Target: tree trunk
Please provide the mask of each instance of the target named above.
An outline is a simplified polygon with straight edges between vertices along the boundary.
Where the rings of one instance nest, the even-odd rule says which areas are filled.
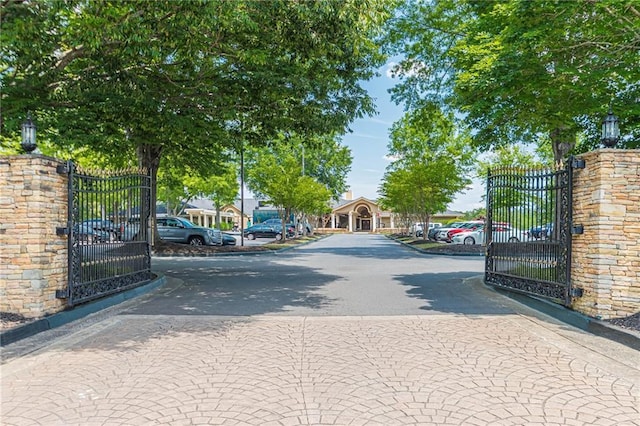
[[[145,144],[138,146],[137,152],[139,164],[139,167],[147,169],[151,179],[150,204],[150,211],[148,216],[151,223],[151,244],[153,248],[160,239],[157,229],[156,220],[156,208],[157,186],[157,175],[161,158],[162,150],[162,146],[158,145],[152,145]]]
[[[561,165],[567,157],[568,153],[575,147],[576,141],[576,133],[575,129],[564,126],[559,126],[551,131],[549,135],[550,136],[554,157],[554,161],[556,165]]]

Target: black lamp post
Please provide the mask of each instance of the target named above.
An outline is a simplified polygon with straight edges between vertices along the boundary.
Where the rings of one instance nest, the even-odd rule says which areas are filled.
[[[32,120],[31,115],[27,113],[27,119],[22,125],[22,140],[21,145],[24,150],[28,153],[32,153],[36,148],[36,127]]]
[[[610,108],[608,114],[603,121],[602,126],[602,137],[601,141],[604,146],[610,148],[614,148],[619,140],[620,136],[619,124],[619,120],[613,113],[611,107]]]

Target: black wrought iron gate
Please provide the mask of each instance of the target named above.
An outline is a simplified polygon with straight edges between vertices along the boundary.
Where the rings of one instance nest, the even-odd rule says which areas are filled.
[[[541,296],[566,305],[570,304],[572,296],[578,296],[571,289],[571,234],[580,231],[572,228],[572,168],[581,166],[579,161],[571,159],[565,166],[554,169],[503,168],[489,171],[487,183],[487,217],[486,234],[487,250],[485,274],[485,281],[490,284],[507,289]],[[510,229],[509,238],[500,238],[504,229]]]
[[[151,182],[148,174],[140,170],[119,170],[115,171],[93,170],[82,170],[70,161],[58,168],[58,172],[68,174],[68,215],[67,228],[59,228],[59,233],[68,235],[68,285],[66,289],[58,291],[56,297],[66,299],[67,305],[72,306],[131,288],[149,281],[153,276],[150,269],[149,223]]]

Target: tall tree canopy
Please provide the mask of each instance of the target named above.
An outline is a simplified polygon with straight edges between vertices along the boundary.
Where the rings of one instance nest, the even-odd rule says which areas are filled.
[[[585,0],[553,2],[521,0],[408,0],[395,18],[389,22],[389,52],[405,55],[394,71],[402,80],[393,91],[393,98],[411,108],[418,108],[426,102],[437,102],[460,113],[468,125],[475,130],[473,139],[476,146],[486,149],[505,144],[536,141],[542,134],[551,141],[556,161],[560,160],[574,148],[579,131],[587,134],[588,142],[580,144],[580,149],[586,150],[597,145],[599,124],[611,102],[622,118],[621,127],[626,136],[622,146],[636,146],[640,137],[640,37],[640,11],[633,1]]]
[[[155,177],[162,155],[200,170],[210,167],[210,158],[238,139],[229,134],[230,123],[243,122],[243,137],[258,145],[281,130],[315,134],[343,132],[354,119],[374,112],[373,102],[361,85],[384,60],[375,40],[385,19],[390,15],[392,4],[386,0],[261,1],[257,0],[214,1],[168,0],[131,2],[74,0],[45,2],[9,0],[2,3],[1,61],[2,85],[2,132],[16,135],[28,110],[38,119],[39,134],[53,143],[74,147],[88,146],[121,162],[133,162],[137,155],[139,164],[150,169]]]
[[[282,144],[298,156],[302,165],[302,174],[309,176],[326,187],[330,192],[333,199],[338,200],[340,196],[346,192],[348,188],[346,180],[348,174],[351,169],[352,159],[351,152],[349,148],[341,144],[341,139],[335,134],[313,135],[288,134],[288,135],[273,142]]]

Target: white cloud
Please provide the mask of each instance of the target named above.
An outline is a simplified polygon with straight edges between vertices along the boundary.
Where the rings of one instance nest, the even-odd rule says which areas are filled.
[[[383,120],[372,118],[368,121],[370,121],[374,123],[383,124],[389,126],[393,124],[393,122]]]
[[[400,157],[393,155],[387,154],[383,156],[383,158],[385,161],[392,162],[396,161],[400,159]]]
[[[358,133],[353,133],[352,135],[356,137],[370,139],[382,140],[387,138],[368,134]]]

